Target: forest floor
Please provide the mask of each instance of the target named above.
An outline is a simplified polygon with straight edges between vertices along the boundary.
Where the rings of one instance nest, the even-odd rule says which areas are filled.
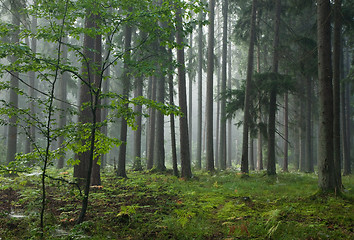
[[[315,195],[317,188],[317,176],[313,174],[291,173],[280,173],[271,178],[262,173],[252,173],[246,178],[234,171],[219,172],[212,175],[204,172],[197,172],[194,178],[188,181],[164,174],[141,172],[128,172],[129,179],[120,179],[114,176],[113,170],[102,173],[102,186],[91,188],[88,211],[86,221],[79,225],[74,225],[81,206],[78,190],[61,182],[48,180],[47,184],[48,200],[45,218],[46,230],[45,239],[219,239],[354,239],[354,176],[343,176],[344,195],[340,197],[322,197]],[[40,175],[34,174],[21,174],[15,178],[0,177],[0,240],[20,239],[38,239],[40,203]],[[71,172],[57,172],[53,170],[50,174],[70,179]]]

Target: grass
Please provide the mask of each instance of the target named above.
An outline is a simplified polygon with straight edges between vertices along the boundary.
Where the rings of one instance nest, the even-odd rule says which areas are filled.
[[[314,197],[317,190],[317,176],[313,174],[289,173],[280,173],[274,177],[269,177],[262,173],[251,173],[249,178],[244,178],[236,172],[228,171],[211,175],[204,172],[197,172],[192,180],[186,181],[167,174],[130,172],[127,180],[116,178],[111,170],[102,174],[103,187],[91,188],[90,204],[86,221],[78,226],[73,223],[80,209],[80,197],[74,188],[57,182],[49,181],[49,193],[46,218],[46,239],[354,239],[354,210],[353,206],[354,192],[354,176],[343,177],[343,183],[346,188],[344,197]],[[38,239],[38,231],[39,193],[38,188],[39,177],[35,175],[22,175],[13,179],[0,177],[0,239]],[[10,217],[17,213],[22,217]],[[70,179],[71,173],[63,175]],[[60,174],[52,170],[52,174]]]

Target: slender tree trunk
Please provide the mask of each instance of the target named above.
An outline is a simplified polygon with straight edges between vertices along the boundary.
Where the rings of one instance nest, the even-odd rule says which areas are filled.
[[[250,31],[250,40],[248,54],[248,63],[247,68],[246,85],[244,105],[244,109],[243,132],[242,154],[241,161],[241,173],[249,173],[248,158],[248,144],[249,128],[250,114],[249,110],[251,102],[250,96],[252,85],[253,64],[254,56],[255,29],[256,16],[257,6],[257,0],[253,0],[252,5],[252,11]]]
[[[189,49],[188,52],[189,57],[189,61],[188,66],[189,64],[188,79],[189,82],[188,87],[189,87],[188,94],[188,115],[189,133],[190,153],[191,159],[192,157],[192,102],[192,97],[193,81],[192,76],[195,75],[191,72],[194,71],[192,66],[193,52],[192,47],[193,49],[193,31],[190,35]]]
[[[319,138],[318,161],[319,187],[322,192],[334,192],[340,189],[336,184],[334,165],[333,146],[333,99],[332,76],[331,49],[331,24],[330,20],[331,6],[329,0],[317,0],[317,33],[318,57],[319,101]]]
[[[164,171],[166,170],[165,163],[165,158],[164,137],[164,116],[161,112],[157,111],[156,112],[156,123],[155,134],[154,155],[154,160],[156,168],[159,171]],[[160,103],[164,103],[165,93],[165,77],[163,76],[161,71],[160,70],[161,74],[158,78],[158,83],[156,86],[157,95],[156,100]]]
[[[59,97],[61,101],[60,100],[59,106],[60,104],[59,122],[58,127],[61,128],[65,127],[66,123],[67,115],[68,104],[67,103],[67,83],[70,77],[69,73],[68,72],[64,72],[61,76],[61,80],[59,83]],[[65,151],[59,151],[61,152],[60,156],[58,160],[57,168],[60,169],[64,167],[65,155]],[[63,45],[62,48],[63,49],[62,54],[62,58],[65,63],[68,56],[68,51],[67,46]],[[64,140],[64,136],[60,135],[58,139],[58,147],[61,148],[65,146],[63,146]],[[64,43],[67,42],[66,36],[63,40]]]
[[[300,157],[299,162],[299,169],[301,172],[305,172],[306,154],[306,131],[305,112],[305,103],[304,101],[300,101],[299,107],[300,105],[299,124],[299,139],[300,146],[299,144],[300,150],[299,148],[300,152],[299,157]],[[305,94],[305,89],[302,88],[303,92],[304,96]],[[303,83],[304,85],[306,84],[304,83]]]
[[[17,117],[18,116],[14,115],[9,118],[8,134],[7,139],[8,139],[7,144],[7,164],[15,160],[15,156],[17,151]],[[19,76],[19,72],[11,72],[10,85],[11,86],[10,93],[10,97],[9,101],[11,106],[16,109],[18,106],[18,94],[12,89],[18,88],[19,84],[18,80]],[[21,6],[21,1],[15,0],[11,0],[10,3],[12,15],[12,24],[15,26],[20,27],[20,11],[23,6]],[[15,30],[11,38],[12,43],[19,44],[19,30]],[[10,57],[10,62],[14,63],[16,60],[16,56]]]
[[[196,167],[197,169],[201,169],[202,163],[201,165],[202,147],[202,111],[202,93],[203,75],[202,77],[203,69],[203,28],[202,24],[199,24],[198,31],[198,118],[197,139],[197,151],[196,158],[197,162]],[[199,14],[199,20],[202,21],[203,19],[203,14],[202,10]]]
[[[232,167],[232,124],[231,119],[232,118],[228,119],[227,124],[228,128],[227,133],[228,138],[227,143],[227,167],[230,168]],[[232,57],[231,48],[231,41],[229,41],[228,46],[228,88],[231,89],[231,76],[232,78],[231,72],[232,60],[231,55]],[[231,18],[229,15],[229,20],[231,20]],[[231,28],[229,28],[230,33],[231,32]]]
[[[227,41],[228,35],[227,37],[228,28],[227,24],[228,20],[228,0],[224,0],[222,9],[223,15],[223,28],[222,51],[222,76],[221,89],[221,93],[224,93],[226,91],[227,75]],[[226,169],[227,162],[226,159],[226,145],[227,147],[226,138],[226,99],[224,98],[223,97],[220,103],[220,134],[219,157],[220,167],[222,170]]]
[[[177,157],[176,142],[175,123],[175,118],[174,114],[171,114],[170,117],[171,140],[172,159],[173,171],[174,176],[179,177],[178,167],[177,164]],[[174,106],[174,92],[173,73],[172,75],[173,68],[172,64],[169,67],[169,75],[168,73],[169,79],[169,83],[168,81],[169,86],[169,90],[170,104]],[[173,54],[171,49],[170,48],[168,52],[169,58],[169,62],[172,63],[173,57]]]
[[[313,153],[312,140],[312,123],[311,125],[312,119],[312,80],[310,76],[307,76],[306,91],[306,115],[305,120],[306,118],[305,127],[306,131],[305,132],[305,162],[304,171],[309,173],[314,171],[313,162],[313,158],[312,151]]]
[[[94,56],[95,68],[94,83],[95,87],[101,89],[102,79],[102,75],[101,77],[102,67],[101,68],[102,61],[102,35],[96,35],[95,40],[95,51]],[[92,170],[91,181],[91,185],[96,186],[101,184],[100,170],[99,157],[95,157],[97,158],[93,159]],[[97,123],[101,122],[101,108],[97,106],[99,106],[102,100],[98,99],[96,103],[95,101],[96,107],[95,105],[96,110],[95,114]],[[99,28],[99,27],[95,22],[95,28]],[[99,20],[99,16],[96,16],[96,21]]]
[[[334,154],[334,162],[335,174],[336,186],[342,186],[341,175],[341,147],[340,140],[341,136],[340,131],[340,82],[341,78],[340,74],[341,50],[342,46],[341,41],[341,30],[342,26],[341,21],[341,0],[335,0],[334,7],[334,19],[333,54],[333,113],[333,140],[334,148],[333,146]]]
[[[284,155],[283,170],[284,172],[288,172],[288,144],[289,140],[288,135],[288,93],[286,93],[284,97],[284,134]]]
[[[276,175],[276,164],[275,147],[276,143],[275,142],[276,120],[277,87],[273,86],[270,93],[269,111],[268,132],[268,152],[267,175]],[[273,72],[278,73],[279,52],[278,47],[279,49],[279,32],[280,22],[281,4],[281,0],[276,0],[275,13],[275,24],[273,48]]]
[[[207,73],[206,106],[206,120],[205,118],[206,124],[206,167],[207,171],[214,171],[214,157],[213,134],[213,84],[214,62],[214,18],[215,0],[209,0],[209,21],[208,44],[208,53],[207,60],[208,58],[207,69]]]
[[[153,168],[154,159],[154,155],[155,135],[155,128],[156,114],[156,110],[152,108],[150,110],[149,116],[150,114],[149,125],[149,137],[148,142],[147,161],[147,168],[148,170]],[[154,101],[156,101],[156,90],[157,86],[156,85],[157,77],[155,76],[152,77],[151,94],[151,99]]]
[[[191,162],[189,148],[188,124],[186,91],[185,66],[184,51],[183,47],[177,50],[178,75],[178,83],[179,103],[183,116],[180,116],[180,143],[181,173],[181,177],[187,179],[192,178],[191,166]],[[183,40],[183,28],[182,21],[181,10],[178,6],[176,13],[177,29],[176,40],[177,44],[182,44]]]
[[[142,169],[141,156],[141,145],[142,125],[142,106],[140,105],[136,105],[134,111],[138,113],[139,114],[135,117],[136,125],[137,123],[137,128],[135,132],[134,133],[134,158],[135,156],[133,169],[136,171],[141,171]],[[138,97],[143,95],[143,77],[141,76],[136,79],[135,97]]]
[[[104,80],[103,81],[103,85],[102,90],[103,94],[105,94],[109,92],[110,80],[110,67],[108,66],[105,71],[105,76],[108,77]],[[108,163],[108,158],[107,160],[108,154],[102,154],[101,157],[101,168],[104,168]],[[104,107],[101,111],[101,120],[104,121],[107,119],[108,113],[108,109]],[[106,136],[108,136],[108,127],[107,125],[103,125],[101,129],[102,134]],[[109,104],[108,99],[109,98],[103,98],[102,100],[102,104],[103,106],[107,106]]]
[[[250,137],[250,145],[249,152],[250,152],[249,156],[250,170],[255,170],[254,165],[254,143],[253,138]]]
[[[127,133],[127,122],[125,118],[122,118],[120,137],[120,140],[124,143],[120,145],[118,160],[117,173],[116,171],[117,176],[124,178],[127,178],[126,171],[126,155]],[[129,63],[124,62],[124,71],[122,79],[123,87],[123,98],[129,99],[129,96],[130,83],[129,78]],[[129,61],[130,57],[130,52],[132,36],[132,28],[128,23],[125,27],[124,49],[125,49],[127,56],[127,61]],[[125,107],[128,108],[128,104],[125,104]]]

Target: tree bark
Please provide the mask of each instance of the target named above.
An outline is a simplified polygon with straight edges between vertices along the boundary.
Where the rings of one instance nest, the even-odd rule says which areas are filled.
[[[179,117],[180,121],[180,147],[181,169],[181,177],[187,179],[192,178],[191,166],[191,162],[189,149],[188,122],[187,110],[186,87],[185,66],[184,51],[184,47],[182,47],[177,50],[178,75],[178,84],[179,104],[181,111],[183,115]],[[177,31],[176,38],[177,45],[181,45],[183,41],[183,27],[182,22],[181,9],[177,6],[176,13]]]
[[[334,146],[333,148],[334,160],[335,178],[337,186],[342,186],[341,175],[341,147],[340,140],[341,136],[340,131],[340,83],[341,79],[340,72],[341,50],[342,46],[341,41],[341,30],[342,26],[341,21],[341,0],[335,0],[334,7],[334,22],[333,45],[333,117],[334,115],[333,122],[333,142]]]
[[[250,31],[250,40],[248,54],[248,62],[247,67],[246,86],[245,93],[244,108],[243,131],[242,153],[241,162],[241,173],[249,173],[248,158],[248,144],[249,128],[250,114],[249,110],[251,102],[250,96],[252,85],[252,80],[254,55],[255,29],[256,16],[257,6],[257,0],[253,0],[252,5],[252,11]]]
[[[197,169],[201,169],[202,163],[201,165],[202,147],[202,111],[202,93],[203,75],[202,77],[203,69],[203,26],[200,22],[198,29],[198,119],[197,138],[197,142],[196,167]],[[204,19],[202,10],[199,14],[199,20],[201,21]]]
[[[283,170],[284,172],[288,172],[288,141],[289,143],[288,134],[288,93],[286,93],[284,97],[284,134],[284,155]]]
[[[9,118],[8,134],[7,139],[7,155],[6,162],[9,163],[15,160],[15,156],[17,151],[17,132],[18,134],[17,125],[17,117],[18,116],[14,115]],[[11,72],[10,85],[11,86],[10,93],[10,97],[9,101],[11,106],[16,109],[18,108],[18,94],[12,89],[18,88],[19,84],[18,80],[19,76],[19,72]],[[10,3],[12,15],[12,24],[20,29],[20,11],[23,7],[21,5],[21,1],[15,0],[11,0]],[[11,38],[11,43],[19,44],[19,30],[15,30]],[[11,63],[15,63],[17,57],[13,56],[9,59]]]
[[[227,24],[228,20],[228,0],[224,0],[222,9],[223,15],[223,28],[222,51],[222,72],[221,93],[222,93],[226,92],[227,74],[227,48],[228,28]],[[223,97],[220,103],[220,134],[219,157],[220,167],[222,170],[226,169],[227,162],[226,159],[226,148],[227,144],[226,139],[226,99],[224,98]]]
[[[214,62],[214,18],[215,0],[209,0],[209,26],[208,39],[207,74],[206,98],[206,120],[205,118],[206,124],[206,167],[207,171],[214,171],[214,157],[213,134],[213,84]]]
[[[334,165],[333,146],[333,99],[332,76],[331,49],[331,24],[330,20],[331,6],[329,0],[317,0],[317,22],[318,68],[319,90],[319,135],[318,158],[318,167],[319,187],[322,192],[334,192],[340,189],[336,185]]]
[[[123,98],[129,99],[130,82],[129,79],[129,66],[130,52],[132,37],[132,28],[128,23],[125,27],[124,40],[124,47],[126,54],[126,60],[124,63],[124,72],[122,77],[123,89]],[[122,118],[120,137],[120,139],[123,143],[120,146],[118,160],[117,172],[116,173],[118,177],[127,178],[126,171],[126,155],[127,133],[127,122],[125,118]],[[128,104],[125,104],[124,108],[128,108]]]
[[[306,91],[306,124],[305,122],[306,128],[306,136],[305,143],[306,141],[305,152],[305,164],[304,168],[305,172],[310,173],[314,172],[313,156],[312,151],[313,153],[312,134],[313,130],[312,129],[312,78],[309,76],[307,76]]]
[[[275,139],[276,124],[277,94],[277,86],[273,84],[270,94],[269,110],[268,133],[268,152],[267,175],[276,175],[276,170]],[[274,73],[278,73],[279,51],[279,32],[280,22],[281,4],[281,0],[276,0],[275,11],[275,17],[273,49],[273,69],[272,69]]]

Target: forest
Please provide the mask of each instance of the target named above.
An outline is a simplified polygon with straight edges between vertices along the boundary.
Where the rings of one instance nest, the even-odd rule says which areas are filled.
[[[0,0],[0,239],[234,239],[354,239],[354,178],[352,174],[354,163],[354,117],[353,113],[354,51],[354,0],[348,0],[126,0]]]

